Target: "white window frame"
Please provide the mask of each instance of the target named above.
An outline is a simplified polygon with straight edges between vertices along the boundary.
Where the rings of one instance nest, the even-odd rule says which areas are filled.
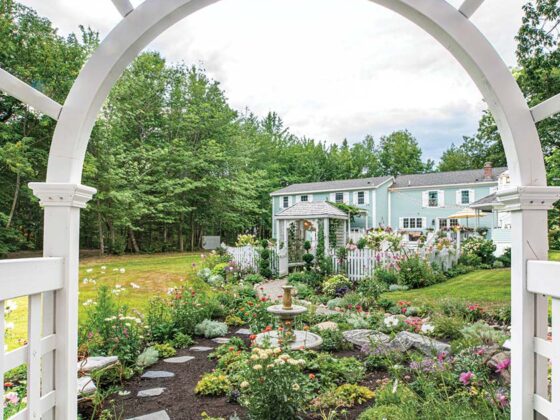
[[[436,208],[440,207],[439,198],[439,192],[436,190],[429,190],[428,193],[428,207],[431,208]],[[433,200],[430,196],[435,193],[435,205],[433,204]]]
[[[334,193],[334,202],[338,204],[343,203],[345,202],[344,197],[345,199],[344,194],[343,192],[336,192],[338,193]],[[340,202],[339,200],[338,196],[341,196]]]
[[[283,196],[282,198],[281,207],[285,209],[286,208],[290,207],[290,197],[288,196]]]
[[[358,205],[365,205],[366,203],[366,192],[364,191],[359,191],[355,194],[357,194],[357,198],[356,201]],[[362,201],[361,203],[360,201],[360,197]],[[361,198],[360,196],[361,194]]]
[[[305,194],[300,196],[300,202],[309,202],[309,195]]]
[[[404,217],[400,218],[399,226],[400,224],[400,229],[414,231],[423,230],[427,228],[427,221],[425,217],[413,216],[415,217]]]

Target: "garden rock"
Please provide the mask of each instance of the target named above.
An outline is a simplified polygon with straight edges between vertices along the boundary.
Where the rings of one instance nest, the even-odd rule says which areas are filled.
[[[165,390],[165,388],[157,387],[159,388],[154,388],[150,389],[142,390],[138,392],[137,397],[143,398],[148,397],[153,397],[161,395]]]
[[[162,371],[146,371],[141,377],[142,378],[147,379],[151,379],[168,378],[173,377],[176,375],[172,372]]]
[[[495,372],[500,375],[500,376],[506,383],[510,383],[511,379],[511,374],[509,368],[502,369],[498,371],[498,366],[509,360],[511,356],[509,351],[503,351],[493,355],[487,363],[490,368]]]
[[[331,330],[338,330],[338,326],[335,322],[329,321],[324,322],[320,323],[314,326],[320,331]]]
[[[323,305],[319,306],[315,309],[315,314],[318,315],[336,315],[340,313],[338,312],[330,309],[325,306],[321,306]]]
[[[89,357],[84,361],[78,362],[77,366],[77,370],[87,373],[95,370],[104,368],[119,361],[117,356],[110,356],[108,357]]]
[[[508,339],[503,343],[502,347],[506,349],[511,350],[511,341],[512,340]]]
[[[165,410],[145,415],[127,419],[128,420],[170,420],[169,416]]]
[[[439,354],[444,352],[446,353],[450,353],[451,349],[450,345],[419,334],[413,333],[406,331],[400,331],[390,343],[390,347],[395,350],[407,351],[413,348],[420,351],[429,357],[435,353]]]
[[[96,390],[97,389],[96,385],[93,380],[90,376],[83,376],[79,378],[78,377],[77,390],[77,394],[83,396],[93,394]]]
[[[344,338],[349,342],[360,348],[366,345],[370,345],[371,342],[376,342],[385,344],[390,342],[390,337],[385,334],[371,330],[367,329],[357,329],[343,332]]]
[[[194,359],[194,357],[192,356],[179,356],[177,357],[173,357],[165,359],[164,358],[164,362],[169,363],[180,364],[188,362]]]
[[[212,339],[213,342],[220,344],[225,344],[229,343],[230,339],[228,338],[223,337],[220,337]]]
[[[190,351],[199,352],[205,352],[213,350],[213,348],[212,347],[198,346],[194,346],[189,349]]]
[[[237,331],[236,334],[241,335],[251,335],[252,333],[250,329],[242,328]]]

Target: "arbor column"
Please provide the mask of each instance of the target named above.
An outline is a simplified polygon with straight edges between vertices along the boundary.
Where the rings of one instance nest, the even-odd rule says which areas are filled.
[[[78,291],[80,211],[97,191],[93,188],[77,184],[55,183],[30,183],[30,187],[44,209],[44,236],[43,253],[44,257],[64,257],[63,280],[63,288],[53,293],[44,295],[43,308],[43,336],[52,333],[56,333],[56,349],[54,359],[43,358],[42,373],[43,371],[42,390],[43,395],[56,387],[55,418],[64,419],[77,418],[77,373],[76,369],[78,345]],[[54,413],[48,413],[49,418]]]
[[[548,260],[548,236],[547,211],[552,208],[553,203],[560,198],[560,189],[553,187],[517,187],[496,193],[498,200],[505,205],[504,211],[510,211],[512,215],[512,254],[511,277],[511,378],[511,418],[521,420],[534,418],[533,395],[537,394],[546,398],[548,391],[548,360],[534,353],[533,337],[546,338],[548,327],[548,300],[546,296],[533,294],[527,290],[527,260]]]

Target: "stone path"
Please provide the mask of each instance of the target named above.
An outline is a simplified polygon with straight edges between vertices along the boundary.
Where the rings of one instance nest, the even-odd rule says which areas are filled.
[[[153,397],[161,395],[165,390],[165,388],[159,387],[155,388],[153,388],[139,391],[137,395],[137,397],[143,398],[146,397]]]
[[[166,378],[173,377],[176,375],[172,372],[162,371],[146,371],[141,377],[141,378],[148,379],[153,379]]]
[[[213,350],[213,348],[212,347],[198,346],[194,346],[189,349],[190,351],[199,352],[205,352]]]
[[[157,412],[137,417],[126,419],[129,420],[170,420],[169,416],[165,410],[164,410]]]
[[[285,279],[276,280],[268,281],[257,286],[257,293],[259,297],[266,297],[273,301],[279,301],[282,299],[283,291],[282,286],[287,285],[287,280]]]
[[[178,357],[173,357],[165,359],[164,358],[164,362],[169,363],[180,364],[188,362],[194,359],[196,359],[192,356],[180,356]]]
[[[229,343],[230,339],[228,338],[222,337],[218,337],[213,339],[212,340],[212,341],[218,344],[225,344]]]

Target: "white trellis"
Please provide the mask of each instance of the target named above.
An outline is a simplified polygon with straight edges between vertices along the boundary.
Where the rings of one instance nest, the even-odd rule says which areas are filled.
[[[30,296],[29,344],[22,350],[6,354],[0,346],[0,375],[15,363],[29,363],[28,375],[29,383],[28,408],[16,418],[54,418],[68,420],[76,418],[76,379],[79,225],[80,211],[96,190],[80,185],[85,152],[96,117],[111,88],[134,57],[154,39],[177,21],[218,0],[146,0],[134,10],[130,0],[112,0],[123,18],[102,42],[83,68],[63,106],[54,101],[0,69],[0,89],[58,121],[50,152],[46,183],[31,185],[45,210],[44,233],[44,258],[19,263],[7,261],[0,264],[0,303],[11,296]],[[544,162],[535,123],[560,111],[560,95],[530,109],[509,70],[493,47],[469,19],[477,10],[484,0],[465,0],[458,10],[444,0],[370,0],[403,16],[430,34],[457,59],[481,91],[496,121],[503,143],[514,188],[499,193],[499,198],[512,213],[512,419],[530,419],[537,412],[552,419],[560,418],[560,396],[559,339],[553,340],[550,345],[545,341],[548,315],[547,295],[553,297],[553,336],[560,336],[557,279],[560,274],[560,263],[543,263],[547,258],[547,211],[559,197],[558,189],[546,186]],[[548,400],[547,359],[552,359],[552,401]]]

